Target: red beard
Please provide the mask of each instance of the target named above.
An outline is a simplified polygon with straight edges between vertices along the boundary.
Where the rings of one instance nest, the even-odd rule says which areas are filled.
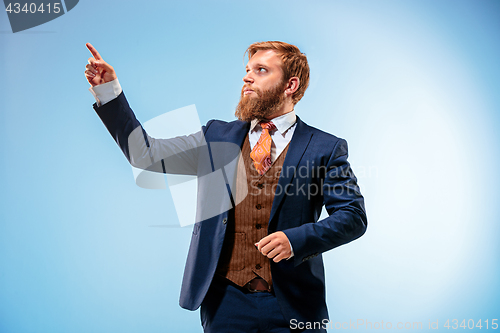
[[[258,96],[254,98],[244,95],[244,90],[248,86],[244,86],[242,89],[240,100],[236,108],[235,115],[241,121],[249,122],[255,119],[259,120],[264,120],[268,118],[272,115],[278,112],[283,105],[285,96],[283,95],[285,82],[281,82],[275,87],[263,92],[257,89],[252,89]]]

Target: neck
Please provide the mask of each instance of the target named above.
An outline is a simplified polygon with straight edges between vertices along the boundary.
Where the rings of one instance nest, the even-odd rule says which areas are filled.
[[[288,113],[294,110],[294,104],[289,100],[285,100],[285,101],[280,109],[275,113],[265,118],[267,120],[271,120],[278,117]]]

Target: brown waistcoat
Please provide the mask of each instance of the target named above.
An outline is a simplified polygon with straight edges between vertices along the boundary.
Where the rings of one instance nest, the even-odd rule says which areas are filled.
[[[268,234],[268,224],[275,192],[283,164],[288,149],[288,145],[274,162],[264,175],[259,175],[254,166],[250,156],[251,149],[247,135],[242,149],[242,153],[239,160],[236,187],[236,202],[239,202],[234,209],[234,223],[228,223],[223,247],[217,269],[217,274],[224,276],[239,286],[243,286],[251,280],[258,276],[266,280],[271,287],[272,281],[270,266],[270,260],[259,252],[254,245],[256,243]],[[248,190],[245,196],[245,186]],[[240,198],[243,194],[244,198]]]

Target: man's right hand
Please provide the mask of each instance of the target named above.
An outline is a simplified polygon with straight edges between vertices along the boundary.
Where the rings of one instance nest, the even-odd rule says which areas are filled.
[[[89,43],[85,44],[93,56],[88,59],[88,63],[86,66],[85,75],[88,81],[92,87],[115,80],[117,77],[113,67],[104,61],[96,49]]]

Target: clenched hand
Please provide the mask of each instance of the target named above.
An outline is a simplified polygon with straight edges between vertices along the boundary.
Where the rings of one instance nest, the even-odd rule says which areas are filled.
[[[278,231],[271,234],[263,238],[256,244],[258,250],[264,255],[271,259],[276,263],[284,259],[288,259],[292,254],[290,244],[288,239],[286,235],[282,231]]]

